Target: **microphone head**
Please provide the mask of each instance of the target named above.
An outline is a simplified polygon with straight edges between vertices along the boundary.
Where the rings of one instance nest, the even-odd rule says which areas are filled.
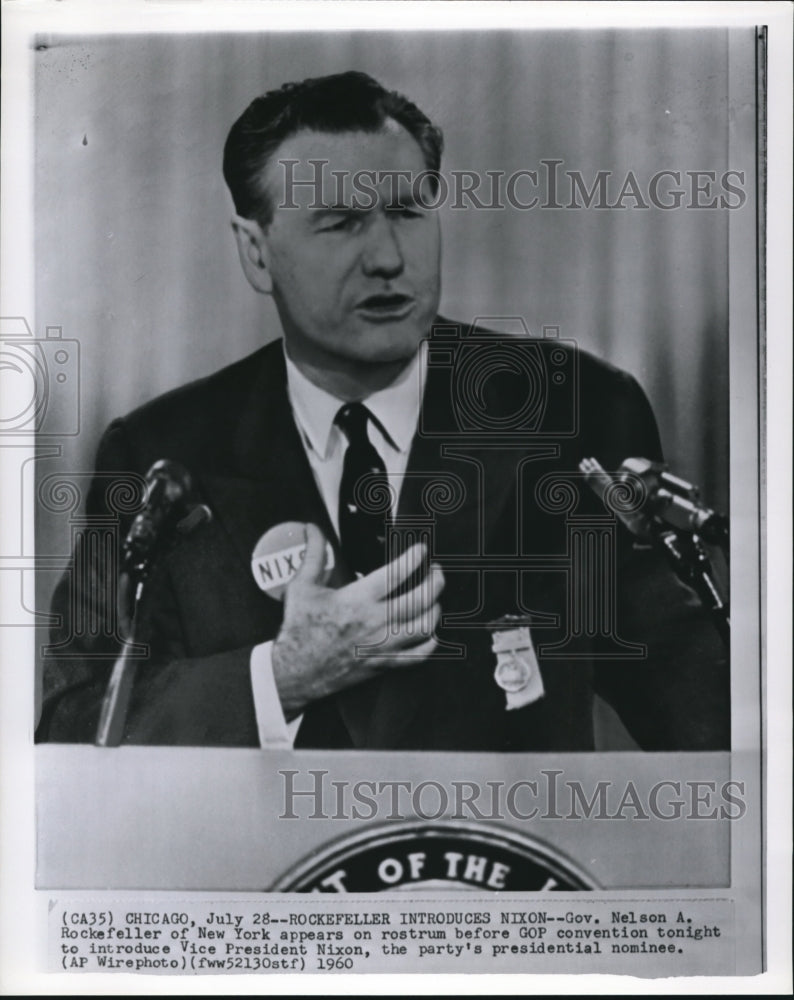
[[[184,497],[188,496],[192,489],[192,480],[189,472],[180,463],[167,459],[160,459],[151,466],[146,475],[147,491],[147,504],[151,501],[152,495],[156,492],[162,494],[162,498],[170,504],[177,503]]]
[[[660,479],[666,468],[663,464],[641,457],[630,457],[623,461],[617,473],[618,478],[628,475],[634,476],[642,481],[651,492],[657,489],[660,483]]]
[[[624,460],[620,467],[621,471],[626,471],[638,476],[642,476],[653,471],[658,471],[661,467],[660,463],[655,463],[648,459],[641,457],[629,457]]]
[[[597,459],[591,457],[582,459],[578,466],[589,486],[602,501],[607,511],[616,516],[632,535],[645,542],[651,537],[651,523],[645,513],[644,509],[631,501],[641,499],[644,494],[645,476],[653,473],[654,463],[642,458],[629,458],[624,461],[614,477],[601,466]],[[644,492],[637,493],[638,488]]]
[[[148,573],[148,568],[157,553],[165,543],[165,538],[178,520],[185,516],[187,509],[187,502],[192,490],[192,480],[187,470],[178,463],[167,459],[160,459],[151,466],[146,475],[146,489],[143,507],[133,520],[123,544],[122,557],[122,570],[142,578]]]
[[[256,544],[252,554],[251,567],[254,578],[258,586],[273,599],[282,600],[287,586],[297,573],[304,559],[306,545],[305,524],[301,522],[283,522],[271,528],[263,534]],[[335,562],[333,549],[330,542],[326,541],[326,551],[325,570],[326,576],[334,567]]]

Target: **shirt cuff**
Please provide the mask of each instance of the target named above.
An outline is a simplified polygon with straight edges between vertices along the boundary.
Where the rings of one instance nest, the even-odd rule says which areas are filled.
[[[292,749],[303,715],[287,723],[285,719],[278,694],[271,660],[272,642],[268,641],[254,647],[251,654],[250,668],[253,698],[260,746],[267,749]]]

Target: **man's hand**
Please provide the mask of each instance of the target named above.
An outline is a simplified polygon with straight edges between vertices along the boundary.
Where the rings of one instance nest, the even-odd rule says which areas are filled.
[[[389,597],[421,564],[426,555],[426,545],[416,544],[390,563],[341,588],[332,590],[320,582],[323,576],[326,540],[318,526],[307,524],[305,560],[286,590],[284,622],[272,649],[272,666],[281,704],[287,719],[294,718],[311,702],[360,683],[388,669],[413,666],[430,656],[437,642],[433,634],[440,617],[439,598],[445,584],[441,568],[432,563],[428,575],[414,589],[397,597]],[[378,656],[356,654],[356,647],[379,644]]]

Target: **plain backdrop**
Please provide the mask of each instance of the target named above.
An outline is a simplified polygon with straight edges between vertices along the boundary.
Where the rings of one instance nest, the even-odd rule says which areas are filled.
[[[40,37],[35,49],[35,108],[36,334],[55,324],[81,345],[80,434],[63,440],[63,457],[37,461],[38,476],[91,469],[100,432],[110,421],[151,397],[242,357],[281,332],[272,302],[252,291],[241,273],[229,223],[232,207],[221,174],[222,149],[229,127],[253,97],[286,81],[354,68],[366,71],[413,99],[446,133],[445,170],[538,170],[541,159],[559,159],[591,184],[599,170],[611,171],[618,185],[629,170],[644,184],[659,170],[743,170],[753,161],[727,163],[730,121],[727,30],[370,33],[366,32]],[[728,509],[728,214],[727,210],[444,210],[443,313],[455,319],[522,315],[535,333],[547,324],[639,378],[656,412],[668,461],[675,472],[696,482],[711,505]],[[69,550],[69,515],[38,512],[37,552],[61,555]],[[40,573],[37,602],[45,608],[57,573]]]

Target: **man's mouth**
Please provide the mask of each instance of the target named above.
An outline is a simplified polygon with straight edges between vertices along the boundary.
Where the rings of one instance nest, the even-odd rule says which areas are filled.
[[[410,296],[400,293],[378,293],[367,297],[359,302],[356,307],[356,311],[371,320],[390,320],[402,318],[407,315],[414,308],[415,300]]]

